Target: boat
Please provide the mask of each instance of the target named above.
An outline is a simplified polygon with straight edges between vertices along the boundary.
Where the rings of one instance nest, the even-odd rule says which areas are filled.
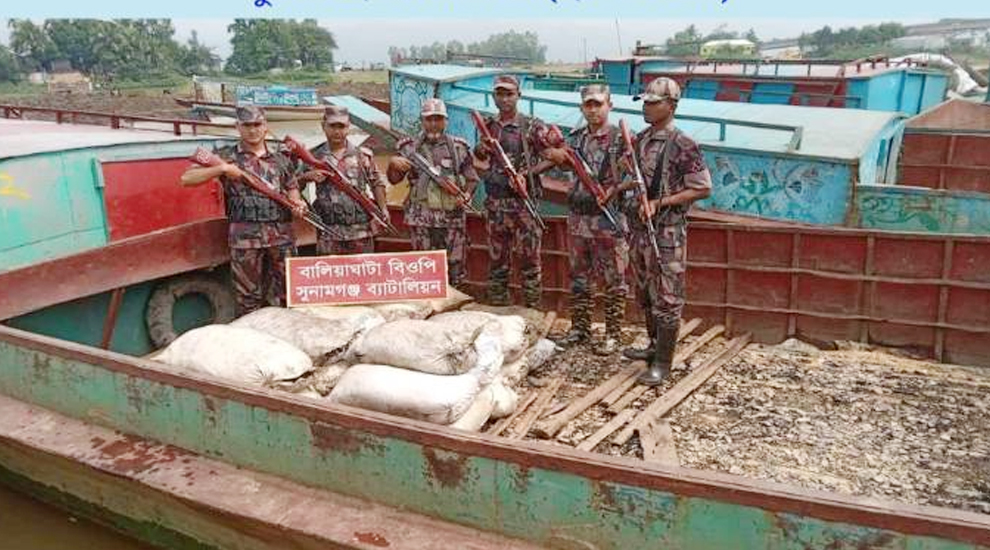
[[[819,550],[842,548],[990,549],[990,515],[810,491],[792,486],[456,430],[215,379],[170,371],[144,357],[155,348],[143,327],[150,295],[180,277],[221,277],[227,258],[226,228],[215,187],[183,188],[174,185],[187,153],[203,139],[91,128],[73,136],[65,125],[0,120],[0,199],[4,266],[0,266],[0,430],[0,482],[154,544],[169,548],[619,549],[800,548]],[[688,314],[771,343],[793,334],[822,339],[841,337],[892,345],[914,345],[941,360],[984,365],[990,356],[990,323],[985,305],[990,298],[990,237],[841,228],[708,214],[694,219],[690,236]],[[563,312],[566,299],[566,220],[549,215],[544,254],[548,281],[543,307]],[[470,216],[469,279],[476,290],[487,283],[484,219]],[[401,235],[380,240],[382,250],[409,249],[400,210],[393,217]],[[175,324],[208,322],[212,312],[186,303],[192,314]]]
[[[854,60],[716,59],[686,59],[658,56],[632,56],[596,60],[594,69],[604,74],[607,82],[618,94],[637,94],[653,79],[664,77],[672,78],[681,84],[684,98],[763,104],[783,104],[837,108],[892,111],[913,115],[944,101],[949,80],[946,73],[909,60],[894,61],[884,57],[877,57]]]
[[[676,118],[678,126],[699,143],[715,183],[712,196],[698,204],[704,209],[776,220],[825,225],[956,234],[990,234],[990,197],[953,189],[936,190],[897,185],[898,160],[904,139],[906,117],[898,112],[681,99]],[[490,84],[498,71],[434,65],[393,68],[391,75],[390,130],[412,135],[419,131],[419,106],[425,97],[444,98],[449,112],[449,131],[473,144],[478,140],[470,115],[472,109],[488,115],[496,112]],[[579,93],[534,89],[526,74],[521,74],[520,110],[567,130],[582,124]],[[612,94],[612,120],[625,119],[634,132],[644,127],[641,106],[630,95]]]

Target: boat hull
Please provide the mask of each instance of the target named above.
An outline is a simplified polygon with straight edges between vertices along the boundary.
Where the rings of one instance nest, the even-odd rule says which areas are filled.
[[[513,442],[490,436],[470,434],[385,415],[286,397],[275,392],[228,385],[206,377],[182,376],[158,369],[154,363],[0,327],[0,395],[76,420],[178,448],[171,461],[166,452],[145,446],[141,452],[125,452],[109,461],[123,468],[151,473],[157,468],[181,468],[187,452],[329,492],[365,499],[470,528],[521,539],[550,548],[642,549],[659,548],[872,548],[981,549],[990,546],[990,519],[983,515],[857,499],[682,468],[656,466],[631,459],[605,457],[539,443]],[[176,529],[192,538],[189,528],[176,521]],[[138,500],[142,493],[134,488],[125,495]],[[118,513],[136,515],[120,502]],[[87,450],[75,448],[76,457],[86,456]],[[259,505],[246,498],[243,508]]]

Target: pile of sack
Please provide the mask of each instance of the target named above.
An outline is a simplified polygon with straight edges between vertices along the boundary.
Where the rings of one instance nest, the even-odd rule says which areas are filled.
[[[538,335],[544,314],[535,310],[518,307],[490,307],[471,303],[471,297],[452,289],[447,299],[358,306],[335,306],[289,309],[265,307],[225,325],[209,325],[185,333],[154,358],[174,369],[207,374],[234,382],[280,389],[308,397],[473,431],[479,430],[489,420],[511,415],[520,400],[514,389],[527,374],[550,358],[556,346]]]

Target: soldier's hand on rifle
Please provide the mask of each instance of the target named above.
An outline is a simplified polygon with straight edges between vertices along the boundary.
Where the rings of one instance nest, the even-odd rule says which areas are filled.
[[[604,201],[606,205],[613,199],[618,192],[618,188],[615,186],[610,186],[605,189],[605,199]]]
[[[566,151],[561,148],[547,148],[542,152],[542,156],[546,159],[552,162],[558,166],[562,166],[568,164],[570,159]]]
[[[387,231],[387,227],[384,223],[380,222],[375,218],[372,222],[372,231],[376,234]],[[386,208],[380,209],[383,217],[386,222],[391,222],[391,215],[390,211]]]
[[[326,179],[327,175],[327,172],[320,170],[310,170],[305,172],[300,176],[299,180],[306,182],[320,182]]]
[[[289,198],[289,201],[293,204],[292,213],[297,217],[301,217],[305,214],[308,209],[308,204],[304,200],[295,198]]]
[[[230,163],[225,163],[223,166],[223,175],[229,178],[234,180],[239,179],[243,179],[245,175],[243,171],[239,167],[234,164]]]
[[[644,222],[653,217],[660,205],[660,200],[658,199],[656,200],[649,200],[640,206],[639,213],[641,218]]]
[[[491,155],[494,148],[490,140],[484,137],[480,138],[474,150],[474,156],[478,159],[483,161],[488,159]]]

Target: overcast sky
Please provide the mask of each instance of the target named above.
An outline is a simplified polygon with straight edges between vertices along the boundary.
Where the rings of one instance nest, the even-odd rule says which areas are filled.
[[[351,19],[320,20],[320,24],[333,32],[339,47],[335,54],[337,61],[353,63],[388,62],[387,51],[389,46],[427,45],[436,41],[445,42],[456,39],[464,43],[483,40],[492,34],[511,30],[537,32],[542,43],[548,46],[547,57],[549,61],[578,62],[595,58],[627,55],[637,40],[647,43],[662,43],[674,33],[693,23],[704,33],[722,24],[733,30],[743,32],[752,27],[761,39],[794,37],[805,31],[812,31],[827,25],[838,27],[878,24],[883,19],[823,18],[736,18],[721,20],[713,18],[679,19],[601,19],[585,18],[563,19],[540,18],[522,19],[356,19]],[[200,39],[224,58],[230,54],[229,36],[225,30],[231,19],[173,19],[177,38],[184,41],[194,29],[198,31]],[[8,44],[9,32],[5,19],[0,26],[0,41]],[[933,19],[899,19],[904,24],[922,23]]]

